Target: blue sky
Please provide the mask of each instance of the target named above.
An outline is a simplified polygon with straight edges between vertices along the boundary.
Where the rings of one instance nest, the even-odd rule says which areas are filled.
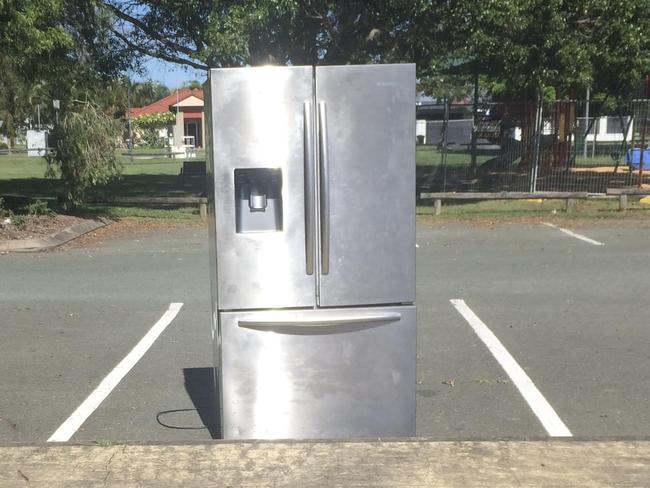
[[[138,81],[151,80],[159,82],[171,89],[177,88],[181,86],[186,82],[193,80],[205,81],[206,76],[204,71],[194,69],[190,67],[185,67],[153,58],[148,58],[144,64],[144,73],[132,76],[133,79]]]

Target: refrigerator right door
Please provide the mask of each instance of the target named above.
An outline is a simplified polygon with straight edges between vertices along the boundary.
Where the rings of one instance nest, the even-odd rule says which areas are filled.
[[[324,66],[316,68],[317,129],[319,152],[319,210],[320,232],[319,273],[319,305],[325,307],[335,306],[409,303],[415,301],[415,68],[411,63],[394,65]]]

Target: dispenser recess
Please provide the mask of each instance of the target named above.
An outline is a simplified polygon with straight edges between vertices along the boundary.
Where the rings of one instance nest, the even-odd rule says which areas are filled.
[[[281,169],[269,168],[239,168],[234,170],[236,229],[237,233],[282,231],[282,174]]]

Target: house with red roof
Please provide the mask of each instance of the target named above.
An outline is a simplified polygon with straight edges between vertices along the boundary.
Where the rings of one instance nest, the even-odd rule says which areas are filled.
[[[130,112],[131,119],[147,114],[172,112],[175,116],[175,121],[166,128],[163,135],[170,138],[175,149],[183,146],[192,145],[197,148],[203,148],[205,137],[204,95],[202,90],[197,89],[181,88],[168,96],[144,107],[132,108]]]

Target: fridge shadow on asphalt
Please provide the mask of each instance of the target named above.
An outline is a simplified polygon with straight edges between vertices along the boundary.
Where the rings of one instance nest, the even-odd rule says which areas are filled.
[[[196,409],[178,409],[168,410],[157,413],[156,418],[157,422],[165,428],[183,430],[196,430],[207,429],[213,439],[220,439],[220,429],[216,390],[214,382],[214,370],[211,366],[201,368],[184,368],[183,372],[185,388]],[[198,413],[203,426],[192,425],[190,422],[178,421],[188,417],[185,413],[194,411]]]

